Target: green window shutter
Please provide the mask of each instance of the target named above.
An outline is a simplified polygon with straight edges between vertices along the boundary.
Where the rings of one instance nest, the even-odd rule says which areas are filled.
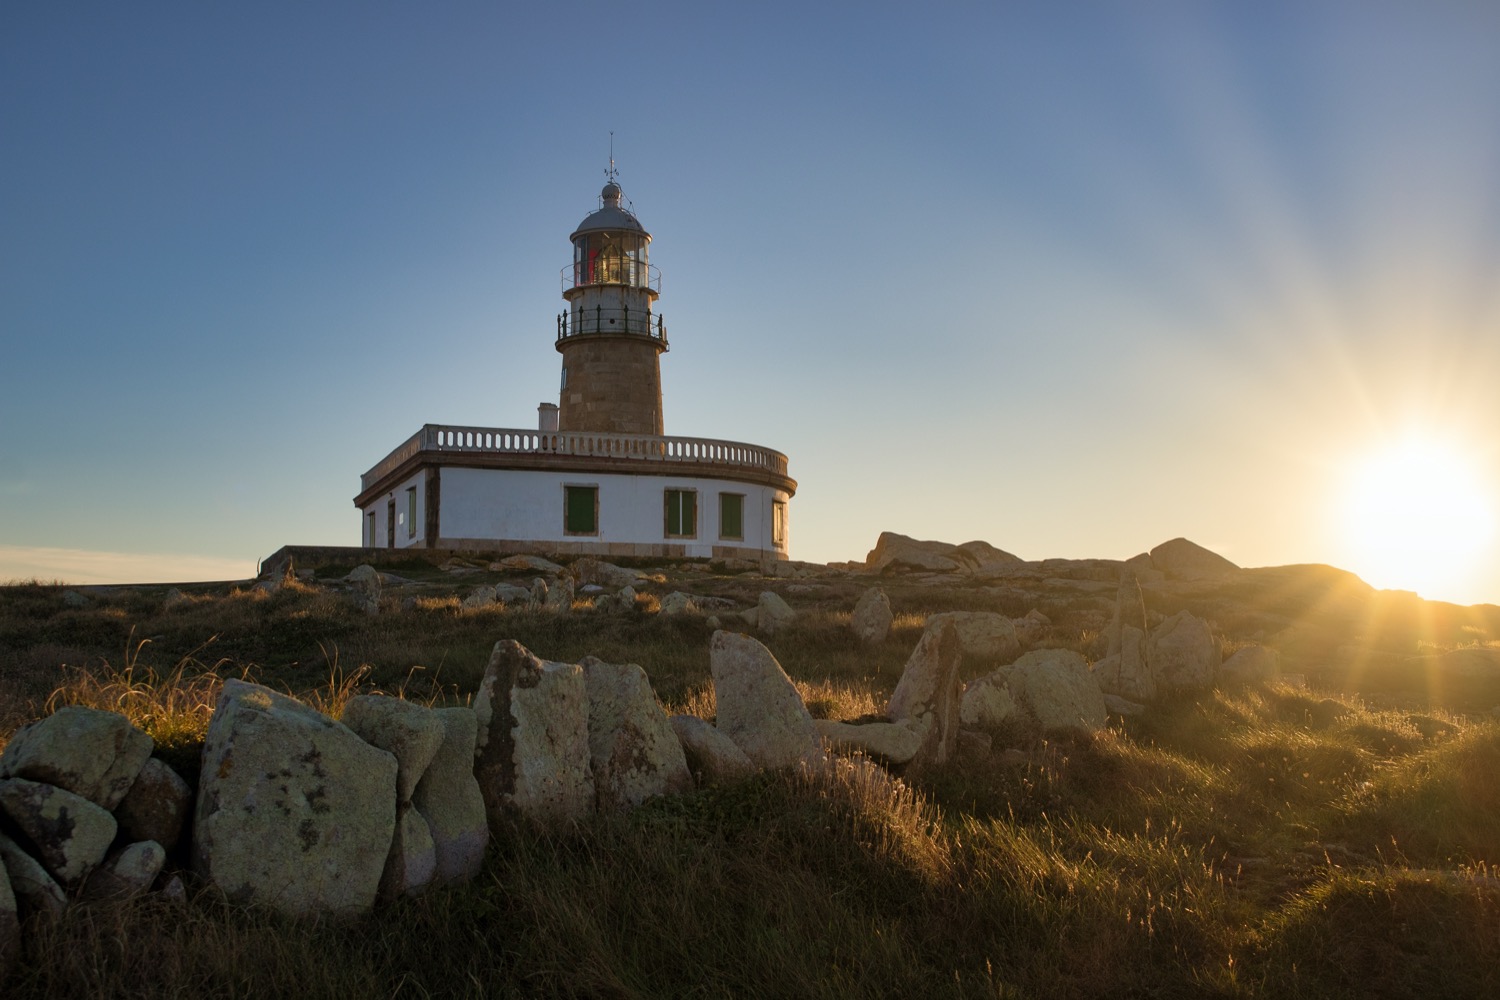
[[[597,487],[565,486],[565,532],[575,534],[597,534]]]
[[[720,537],[726,539],[743,539],[743,495],[726,493],[720,493]]]
[[[694,537],[696,533],[696,492],[687,490],[665,490],[664,495],[664,534],[669,537]]]

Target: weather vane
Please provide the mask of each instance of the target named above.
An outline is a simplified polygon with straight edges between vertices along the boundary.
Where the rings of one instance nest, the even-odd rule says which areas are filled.
[[[615,167],[615,162],[613,154],[613,141],[614,133],[612,129],[609,133],[610,139],[610,143],[609,166],[606,172],[608,180],[612,182],[617,181],[617,171]]]

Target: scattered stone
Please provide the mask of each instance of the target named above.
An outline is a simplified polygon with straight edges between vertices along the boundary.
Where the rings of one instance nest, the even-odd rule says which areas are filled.
[[[974,570],[980,573],[989,573],[1011,567],[1024,562],[1020,557],[1000,549],[985,541],[972,541],[959,544],[956,548],[975,562]]]
[[[133,841],[154,841],[169,853],[177,846],[193,801],[192,788],[168,765],[159,759],[153,758],[147,760],[129,791],[114,812],[122,834]]]
[[[165,597],[163,603],[163,611],[170,611],[176,608],[190,605],[195,602],[178,588],[171,588]]]
[[[814,726],[820,736],[837,750],[857,750],[898,765],[908,763],[922,747],[923,737],[908,723],[877,722],[857,724],[827,720],[814,720]]]
[[[1276,650],[1260,645],[1249,645],[1239,649],[1221,664],[1218,678],[1223,682],[1233,684],[1265,683],[1274,680],[1279,673],[1279,655]]]
[[[1111,714],[1125,717],[1141,715],[1145,710],[1146,706],[1111,693],[1105,692],[1103,696],[1107,711]]]
[[[473,588],[464,598],[461,603],[464,609],[482,609],[492,607],[497,604],[495,588],[491,585],[481,585]]]
[[[107,811],[82,796],[58,787],[22,778],[0,779],[0,807],[30,843],[45,868],[66,888],[70,889],[81,883],[104,858],[117,831],[117,822]]]
[[[435,756],[444,738],[443,723],[430,708],[400,699],[381,695],[358,695],[347,701],[341,721],[360,738],[376,748],[390,752],[397,761],[396,802],[403,804],[409,802],[415,787]]]
[[[971,659],[1006,663],[1020,653],[1020,645],[1012,621],[1003,615],[992,612],[946,612],[929,616],[923,627],[928,630],[941,628],[944,622],[951,622],[958,637],[963,657]]]
[[[1093,664],[1097,685],[1103,692],[1146,703],[1154,702],[1158,696],[1158,686],[1155,673],[1148,662],[1146,633],[1139,628],[1125,624],[1118,631],[1120,650]]]
[[[705,618],[704,623],[706,627],[712,630],[717,631],[721,629],[722,623],[719,617],[715,615],[710,615]]]
[[[162,898],[176,904],[187,904],[187,892],[185,884],[180,876],[172,875],[160,889],[160,894]]]
[[[530,603],[536,605],[540,606],[545,604],[550,587],[546,580],[540,576],[533,579],[529,592]]]
[[[150,840],[132,843],[115,852],[88,877],[83,889],[83,897],[91,899],[117,898],[147,891],[160,873],[167,857],[162,845]]]
[[[860,642],[868,646],[878,645],[886,640],[894,618],[889,599],[881,588],[870,588],[864,592],[854,607],[850,622],[851,631]]]
[[[797,616],[795,612],[782,597],[771,591],[762,591],[758,598],[756,628],[765,633],[773,633],[781,630],[793,622]]]
[[[1024,617],[1012,619],[1012,625],[1015,631],[1018,642],[1024,647],[1030,647],[1047,635],[1051,627],[1051,621],[1047,616],[1038,610],[1032,608]]]
[[[634,570],[624,568],[592,557],[584,556],[574,561],[570,568],[572,577],[581,585],[595,584],[607,589],[617,590],[629,586],[634,586],[643,581],[644,575]]]
[[[975,726],[991,729],[1000,727],[1015,718],[1018,708],[1008,686],[1011,669],[1007,665],[966,684],[961,698],[960,719],[963,726]]]
[[[65,892],[39,862],[24,851],[13,841],[0,833],[0,864],[6,869],[11,889],[15,896],[23,917],[33,914],[42,914],[51,918],[61,917],[68,904]]]
[[[1238,571],[1240,567],[1219,555],[1184,538],[1179,537],[1163,543],[1150,550],[1151,565],[1171,579],[1193,580],[1216,579]]]
[[[1008,748],[1000,752],[999,759],[999,763],[1004,766],[1009,767],[1019,767],[1027,765],[1030,760],[1029,755],[1018,749],[1012,748]]]
[[[479,750],[475,770],[492,830],[502,829],[517,815],[544,828],[558,828],[584,819],[592,812],[595,796],[588,739],[588,700],[583,669],[579,665],[540,660],[517,641],[504,639],[495,645],[474,703],[479,729]]]
[[[70,608],[78,609],[86,607],[90,604],[89,598],[83,594],[75,590],[67,590],[60,596],[64,605]]]
[[[588,656],[581,661],[588,697],[588,737],[591,766],[600,810],[627,811],[654,797],[687,792],[694,783],[680,742],[658,702],[644,670],[636,664],[609,664]]]
[[[537,603],[539,599],[530,588],[521,587],[504,583],[495,585],[494,594],[496,601],[505,605],[528,605]],[[544,598],[547,588],[546,583],[542,580],[542,595]]]
[[[699,609],[696,602],[692,596],[679,591],[674,591],[661,599],[659,603],[659,614],[666,616],[677,616],[697,613]]]
[[[0,757],[0,777],[17,777],[45,783],[78,794],[106,810],[115,809],[152,753],[153,741],[119,713],[68,705],[46,718],[28,725],[16,732]]]
[[[1019,705],[1049,735],[1072,735],[1087,734],[1103,730],[1107,721],[1107,710],[1102,694],[1083,657],[1072,650],[1051,649],[1034,651],[1024,654],[1013,665],[1009,686]]]
[[[397,762],[392,754],[369,745],[349,728],[288,697],[261,686],[231,679],[225,682],[206,736],[193,834],[194,868],[235,902],[260,904],[291,915],[331,911],[358,912],[372,908],[395,831]]]
[[[931,671],[929,675],[932,682],[930,697],[925,701],[907,705],[908,719],[924,736],[923,744],[909,764],[908,774],[915,776],[932,767],[946,764],[956,757],[961,719],[961,692],[959,682],[959,671],[963,659],[961,642],[957,628],[950,620],[929,631],[924,630],[923,642],[932,635]]]
[[[924,736],[950,697],[956,701],[962,699],[957,687],[958,670],[962,659],[962,647],[956,630],[950,621],[944,621],[931,628],[925,628],[915,648],[909,657],[897,685],[888,702],[885,714],[891,721],[900,722],[911,720]]]
[[[347,583],[361,586],[367,589],[379,589],[381,584],[381,574],[372,566],[368,564],[361,564],[349,572],[344,579]]]
[[[488,569],[494,572],[532,572],[543,573],[554,576],[564,575],[564,567],[550,560],[534,555],[517,554],[509,556],[489,564]]]
[[[1184,610],[1167,619],[1152,632],[1147,642],[1147,658],[1160,690],[1166,692],[1201,691],[1211,688],[1222,659],[1219,646],[1206,623]]]
[[[21,953],[21,938],[19,905],[4,864],[0,861],[0,984],[4,984]]]
[[[562,576],[554,581],[549,587],[543,603],[544,608],[551,611],[567,612],[571,610],[575,595],[574,582],[570,576]]]
[[[669,722],[683,749],[686,761],[699,786],[712,786],[732,784],[752,774],[755,769],[754,764],[734,742],[708,722],[695,716],[676,715],[669,718]]]
[[[758,768],[776,768],[815,762],[823,757],[818,736],[802,699],[774,656],[762,644],[745,634],[717,631],[710,643],[710,663],[717,703],[716,728],[731,739]]]
[[[894,570],[922,570],[948,573],[976,569],[979,561],[953,544],[933,541],[922,541],[892,532],[881,532],[875,547],[866,555],[865,568],[876,573]]]
[[[436,880],[442,884],[467,881],[479,873],[489,836],[484,799],[474,775],[474,760],[479,722],[473,709],[461,706],[433,710],[444,729],[443,741],[412,794],[412,804],[427,822],[435,850]]]
[[[976,762],[986,761],[991,757],[993,750],[993,738],[990,733],[967,729],[962,729],[959,733],[958,753],[961,760]]]

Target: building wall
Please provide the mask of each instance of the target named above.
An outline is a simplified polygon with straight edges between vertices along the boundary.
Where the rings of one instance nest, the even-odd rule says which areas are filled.
[[[560,392],[560,426],[562,430],[654,435],[663,435],[664,429],[658,343],[646,336],[622,337],[577,336],[562,341],[564,377]]]
[[[424,473],[418,472],[361,510],[361,541],[364,546],[376,548],[426,546],[426,491],[424,487]],[[373,540],[370,531],[372,523],[374,527]]]
[[[615,551],[631,555],[630,546],[657,546],[662,554],[709,558],[758,552],[785,558],[790,538],[777,545],[772,540],[775,503],[787,504],[788,493],[767,486],[704,478],[442,467],[440,473],[439,546],[463,546],[485,541],[555,544],[558,551]],[[386,547],[386,522],[391,498],[396,502],[395,548],[426,544],[426,475],[420,472],[366,506],[361,515],[375,514],[376,547]],[[598,491],[598,531],[590,536],[564,532],[564,486],[595,486]],[[696,491],[696,538],[666,537],[664,528],[664,490]],[[743,539],[720,539],[720,492],[743,495]],[[414,490],[417,521],[411,534],[406,523],[408,489]],[[367,526],[361,539],[369,544]]]

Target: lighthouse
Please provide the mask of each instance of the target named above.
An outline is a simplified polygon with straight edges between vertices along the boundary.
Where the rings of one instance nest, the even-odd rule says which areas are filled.
[[[661,293],[660,272],[648,261],[652,238],[627,204],[612,163],[596,206],[571,233],[572,259],[560,272],[564,310],[556,316],[555,347],[562,359],[558,403],[541,403],[536,428],[501,428],[428,423],[363,474],[354,503],[360,512],[363,547],[448,549],[472,552],[758,560],[765,565],[790,558],[789,503],[796,490],[785,453],[740,441],[665,435],[659,359],[668,349],[666,322],[656,307]]]

